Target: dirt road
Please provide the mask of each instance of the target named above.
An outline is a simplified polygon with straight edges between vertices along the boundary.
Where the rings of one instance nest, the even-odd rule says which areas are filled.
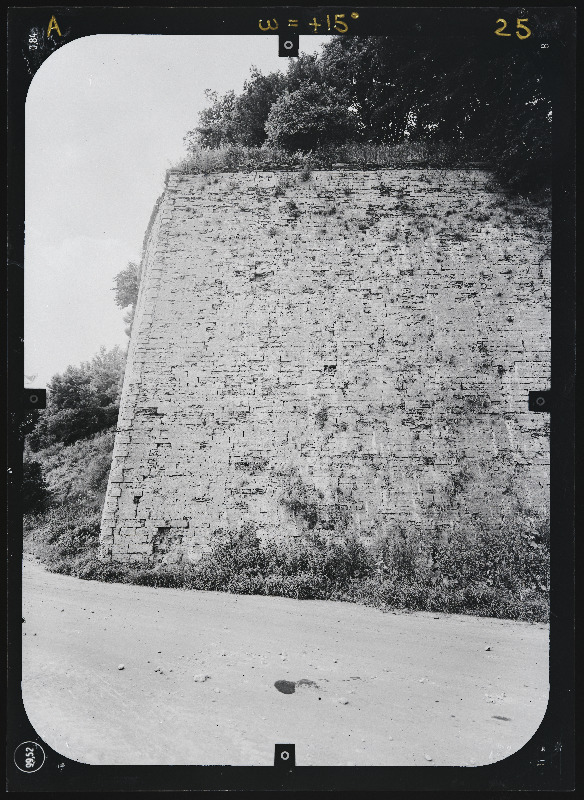
[[[548,629],[546,625],[430,613],[391,613],[344,603],[198,592],[98,583],[48,573],[37,563],[25,562],[23,570],[23,698],[30,721],[41,738],[64,756],[90,764],[197,764],[272,765],[275,743],[295,743],[297,765],[480,765],[499,760],[521,748],[538,728],[548,703]],[[274,687],[278,680],[293,682],[307,680],[288,695]]]

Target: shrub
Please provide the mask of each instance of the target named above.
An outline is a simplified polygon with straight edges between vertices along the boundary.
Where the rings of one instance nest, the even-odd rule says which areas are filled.
[[[326,599],[330,594],[330,584],[324,576],[311,573],[300,573],[295,575],[271,575],[266,578],[265,583],[265,594],[275,596],[280,596],[301,599]]]
[[[119,562],[106,562],[99,560],[94,553],[91,556],[78,563],[77,572],[77,577],[87,580],[98,580],[104,582],[128,583],[129,569],[127,565]]]
[[[282,543],[271,542],[273,554],[270,563],[273,572],[285,577],[302,576],[312,576],[312,583],[319,586],[319,592],[326,586],[330,589],[344,586],[352,579],[367,575],[372,565],[370,554],[366,545],[354,535],[334,536],[311,532],[295,540]]]
[[[483,526],[471,534],[460,531],[453,532],[448,542],[437,544],[435,552],[436,563],[442,578],[452,585],[465,587],[477,585],[511,591],[518,596],[523,589],[546,592],[549,585],[549,549],[544,542],[537,543],[537,533],[521,530],[519,521],[515,521],[514,526],[503,529],[495,526],[489,527]]]
[[[266,569],[266,556],[254,526],[248,525],[237,531],[230,531],[218,530],[214,532],[212,555],[213,561],[221,571],[225,571],[231,574],[241,573],[248,574],[260,574]]]
[[[298,219],[300,217],[301,213],[297,205],[294,200],[289,200],[285,205],[286,210],[289,215],[294,219]]]
[[[402,526],[395,529],[381,534],[374,540],[372,547],[377,573],[382,576],[393,579],[399,579],[411,582],[422,578],[428,579],[427,570],[428,549],[427,544],[421,541],[420,537],[408,532]]]
[[[24,516],[24,537],[26,547],[49,565],[58,563],[62,561],[73,562],[78,558],[96,553],[99,542],[100,506],[87,502],[76,502],[64,504],[50,508],[42,514]]]
[[[49,500],[50,495],[43,472],[42,466],[38,461],[24,459],[23,464],[22,487],[21,499],[22,497],[22,509],[24,514],[36,514],[44,509]]]
[[[260,575],[254,575],[244,574],[232,576],[225,587],[227,591],[239,594],[264,594],[265,579]]]
[[[66,446],[61,443],[56,443],[35,453],[35,459],[41,463],[53,503],[59,505],[69,501],[89,501],[97,507],[101,505],[106,490],[114,442],[115,430],[110,428],[91,437],[79,440],[72,445]]]

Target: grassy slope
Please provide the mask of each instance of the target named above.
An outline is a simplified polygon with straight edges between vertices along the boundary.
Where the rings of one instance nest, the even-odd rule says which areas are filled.
[[[31,454],[31,458],[41,463],[51,496],[51,506],[45,511],[35,515],[24,515],[24,551],[38,556],[51,568],[61,571],[67,571],[66,566],[85,556],[95,557],[98,545],[100,520],[110,466],[115,432],[113,428],[86,439],[80,440],[68,447],[60,443]]]

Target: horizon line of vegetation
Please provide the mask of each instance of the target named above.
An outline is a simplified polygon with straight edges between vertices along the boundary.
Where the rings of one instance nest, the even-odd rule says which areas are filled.
[[[551,171],[551,82],[545,54],[539,48],[527,51],[502,50],[491,41],[462,40],[457,48],[444,49],[442,42],[420,41],[415,49],[401,36],[363,37],[332,37],[318,54],[289,59],[286,70],[263,74],[254,66],[240,93],[205,91],[209,105],[199,113],[198,124],[184,136],[187,155],[176,168],[196,172],[250,168],[289,162],[291,158],[326,165],[333,160],[361,164],[395,165],[415,161],[440,164],[491,161],[497,178],[509,193],[530,194],[548,189]]]

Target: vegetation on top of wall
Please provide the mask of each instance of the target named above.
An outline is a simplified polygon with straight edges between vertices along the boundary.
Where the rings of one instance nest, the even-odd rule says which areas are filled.
[[[163,191],[156,201],[150,216],[143,240],[142,251],[142,258],[144,258],[146,248],[149,237],[161,203],[164,197],[164,193]]]
[[[464,38],[451,47],[433,39],[417,40],[415,49],[405,36],[331,37],[318,55],[303,55],[288,62],[287,71],[263,75],[254,68],[241,93],[206,93],[210,105],[201,112],[198,125],[184,137],[189,155],[183,167],[196,173],[220,169],[275,168],[291,159],[273,151],[278,147],[290,154],[338,147],[334,160],[383,165],[389,162],[358,155],[359,147],[378,146],[442,145],[454,148],[459,157],[491,161],[499,179],[510,192],[527,193],[540,191],[549,185],[551,158],[551,86],[547,55],[539,48],[502,48],[496,37]],[[247,148],[245,159],[235,158],[230,146]],[[539,21],[539,35],[544,35],[555,22]],[[351,142],[354,151],[352,160],[340,151]]]
[[[466,144],[449,144],[442,142],[407,142],[389,145],[353,142],[347,142],[340,144],[323,146],[307,151],[292,151],[275,146],[250,147],[231,143],[217,148],[192,147],[188,155],[175,166],[175,170],[184,174],[208,174],[216,172],[292,170],[299,171],[301,180],[306,180],[313,169],[362,169],[412,167],[465,167],[477,156]]]

